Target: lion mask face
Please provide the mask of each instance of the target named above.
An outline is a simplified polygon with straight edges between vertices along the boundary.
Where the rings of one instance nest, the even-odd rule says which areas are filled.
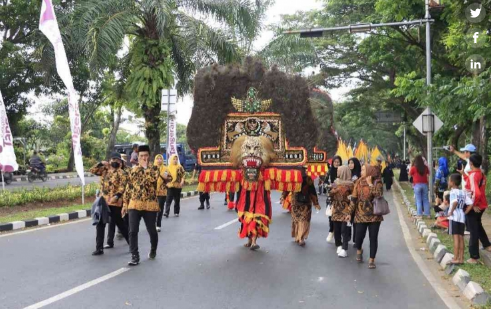
[[[267,138],[263,136],[242,136],[234,142],[231,153],[231,163],[236,167],[241,167],[253,169],[259,169],[268,166],[271,161],[275,159],[275,154],[272,142]]]

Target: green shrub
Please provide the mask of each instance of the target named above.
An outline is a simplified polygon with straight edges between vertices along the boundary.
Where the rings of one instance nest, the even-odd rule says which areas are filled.
[[[69,186],[54,188],[36,188],[32,190],[5,191],[0,193],[0,207],[8,207],[38,202],[50,202],[62,200],[74,200],[81,197],[81,187],[68,185]],[[85,197],[94,196],[99,184],[95,183],[85,185]]]

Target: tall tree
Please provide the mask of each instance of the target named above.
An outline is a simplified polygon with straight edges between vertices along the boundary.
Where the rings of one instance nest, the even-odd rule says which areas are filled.
[[[214,62],[229,63],[240,60],[242,54],[236,39],[252,40],[257,35],[260,28],[262,16],[270,1],[266,0],[245,1],[235,0],[222,1],[204,0],[143,0],[139,1],[121,0],[110,0],[106,1],[90,0],[79,7],[74,19],[82,37],[84,50],[89,57],[92,69],[96,72],[104,71],[107,60],[123,48],[125,40],[129,41],[127,62],[130,69],[127,86],[130,92],[135,95],[137,104],[133,110],[145,118],[145,132],[153,155],[159,152],[160,131],[159,127],[161,107],[160,90],[172,87],[176,78],[178,93],[183,94],[189,91],[192,85],[192,76],[197,68]],[[212,27],[210,21],[217,23],[219,27]]]

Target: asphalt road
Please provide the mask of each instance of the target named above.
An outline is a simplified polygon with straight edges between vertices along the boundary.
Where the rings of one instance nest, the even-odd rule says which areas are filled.
[[[11,191],[23,189],[27,189],[29,190],[35,188],[40,188],[44,187],[51,188],[61,187],[65,186],[69,184],[74,185],[80,185],[80,178],[72,178],[68,179],[53,179],[55,180],[48,179],[45,183],[40,180],[35,180],[32,184],[27,181],[18,182],[14,181],[9,185],[5,185],[5,189]],[[86,184],[98,182],[99,177],[85,177]],[[0,188],[1,190],[1,183]]]
[[[351,248],[347,259],[338,258],[333,244],[326,244],[328,223],[323,211],[313,213],[311,234],[304,249],[293,243],[290,234],[291,217],[275,202],[270,237],[258,240],[262,249],[254,253],[241,245],[246,242],[237,237],[238,223],[215,229],[236,218],[236,213],[225,208],[222,195],[213,194],[211,210],[197,211],[197,198],[183,200],[180,218],[164,218],[163,231],[159,235],[158,259],[151,261],[146,258],[149,248],[149,239],[142,221],[140,232],[141,265],[128,270],[126,263],[130,258],[127,245],[122,241],[117,241],[114,249],[106,250],[104,256],[94,257],[90,255],[95,246],[95,230],[88,220],[0,238],[0,308],[23,308],[57,296],[46,308],[230,308],[357,308],[447,308],[425,278],[411,257],[405,244],[396,212],[391,213],[381,227],[376,270],[368,270],[367,263],[359,264],[355,261],[355,251]],[[279,200],[279,194],[273,193],[273,201]],[[102,281],[108,273],[115,277]],[[367,239],[364,248],[368,252]],[[390,192],[386,197],[391,202]]]

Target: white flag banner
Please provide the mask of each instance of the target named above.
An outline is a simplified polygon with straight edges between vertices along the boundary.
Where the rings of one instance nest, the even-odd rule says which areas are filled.
[[[68,92],[69,112],[70,123],[72,135],[72,144],[74,155],[75,167],[83,185],[85,185],[83,161],[80,143],[81,125],[77,94],[74,88],[66,54],[51,0],[42,0],[42,3],[39,28],[46,36],[53,45],[55,53],[57,72],[67,88]]]
[[[168,132],[167,153],[167,158],[169,158],[169,160],[172,155],[178,155],[178,159],[180,162],[177,148],[177,135],[176,137],[177,124],[176,119],[174,115],[169,115],[168,128]]]
[[[3,97],[0,91],[0,140],[0,168],[2,172],[12,172],[18,170],[18,165],[16,161],[16,157],[13,146],[13,139],[9,124],[3,99]]]

